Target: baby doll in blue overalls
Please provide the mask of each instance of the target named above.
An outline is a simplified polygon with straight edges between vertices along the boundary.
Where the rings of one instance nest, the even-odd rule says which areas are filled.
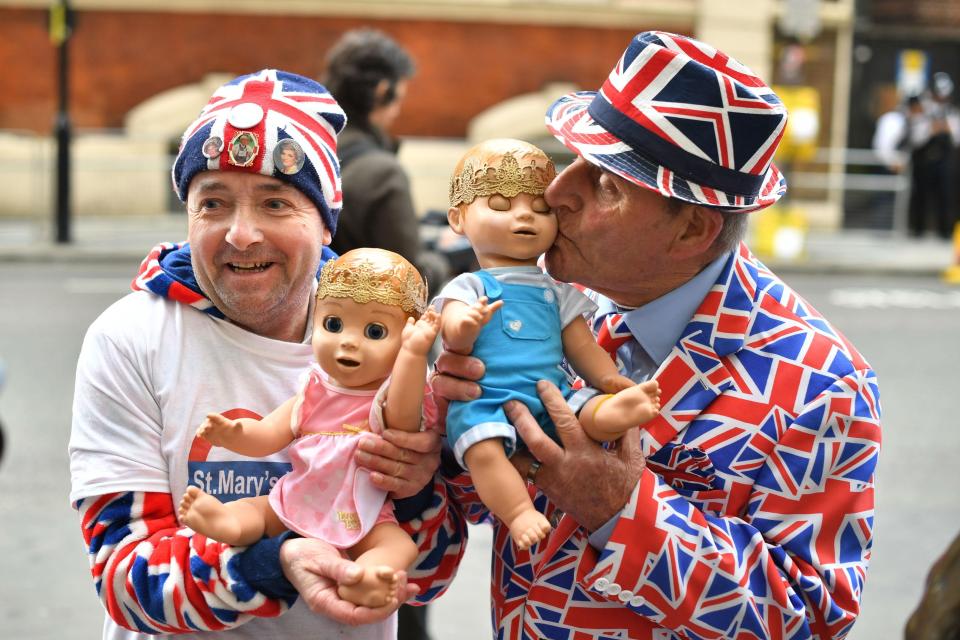
[[[538,380],[549,380],[566,394],[569,388],[561,363],[565,359],[588,384],[607,393],[590,398],[578,415],[586,433],[598,441],[615,441],[629,429],[648,421],[659,413],[659,387],[656,380],[637,384],[620,374],[610,355],[597,345],[583,316],[595,312],[595,304],[572,285],[555,282],[537,266],[538,257],[553,244],[559,225],[542,195],[556,174],[553,164],[541,149],[516,139],[489,140],[469,150],[457,164],[451,184],[448,218],[452,230],[469,238],[482,270],[456,277],[438,294],[436,303],[441,309],[441,332],[447,349],[482,359],[486,372],[479,382],[483,396],[470,402],[451,402],[447,417],[447,439],[459,463],[470,471],[477,493],[486,506],[509,527],[512,538],[521,550],[541,540],[551,530],[548,520],[534,508],[524,480],[508,460],[518,446],[516,431],[506,418],[502,405],[509,400],[523,401],[548,435],[557,440],[554,427],[535,390]]]

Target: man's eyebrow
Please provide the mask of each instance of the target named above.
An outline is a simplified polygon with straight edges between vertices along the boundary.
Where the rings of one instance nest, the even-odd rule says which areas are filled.
[[[205,179],[201,178],[198,183],[196,189],[198,191],[202,191],[206,192],[213,191],[222,191],[227,190],[226,184],[215,178],[207,178]]]
[[[256,185],[254,190],[272,193],[278,193],[287,191],[296,188],[281,182],[264,182]]]

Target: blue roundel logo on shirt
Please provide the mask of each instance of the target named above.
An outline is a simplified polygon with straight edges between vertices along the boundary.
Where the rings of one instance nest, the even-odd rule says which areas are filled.
[[[188,485],[194,485],[223,502],[229,502],[240,498],[267,495],[279,478],[289,472],[291,467],[284,453],[278,453],[264,459],[249,458],[221,447],[214,446],[202,438],[195,436],[188,457]],[[260,415],[245,409],[232,409],[221,413],[228,419],[250,418],[261,419]]]

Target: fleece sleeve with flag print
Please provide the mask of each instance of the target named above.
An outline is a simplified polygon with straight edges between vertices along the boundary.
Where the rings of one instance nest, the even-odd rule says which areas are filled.
[[[244,550],[217,542],[178,525],[171,494],[144,492],[120,492],[76,500],[96,590],[109,616],[118,624],[129,629],[147,633],[177,633],[205,630],[222,630],[239,625],[253,617],[271,617],[281,615],[292,603],[294,598],[271,598],[253,587],[240,569]]]
[[[74,504],[80,514],[82,531],[97,592],[110,618],[123,627],[147,633],[177,633],[234,628],[253,617],[273,617],[281,614],[294,603],[297,594],[283,576],[279,563],[277,538],[266,539],[248,548],[236,548],[210,539],[178,525],[171,494],[151,492],[122,492],[81,499]],[[421,549],[418,559],[409,572],[410,580],[421,588],[418,600],[426,602],[442,593],[452,580],[463,551],[463,520],[449,518],[445,485],[438,480],[424,494],[419,514],[402,524]],[[416,502],[405,507],[409,511]]]

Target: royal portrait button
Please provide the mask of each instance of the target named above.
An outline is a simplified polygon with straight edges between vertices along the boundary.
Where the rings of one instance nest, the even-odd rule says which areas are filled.
[[[247,167],[253,164],[259,152],[259,140],[255,133],[248,131],[239,131],[229,143],[228,154],[228,159],[231,164],[242,167]]]
[[[211,136],[202,144],[202,153],[205,158],[212,159],[217,157],[223,152],[223,139],[217,136]]]
[[[277,142],[273,154],[274,167],[281,173],[288,175],[292,175],[298,173],[303,167],[305,160],[305,155],[301,146],[295,141],[291,139],[282,139]]]

